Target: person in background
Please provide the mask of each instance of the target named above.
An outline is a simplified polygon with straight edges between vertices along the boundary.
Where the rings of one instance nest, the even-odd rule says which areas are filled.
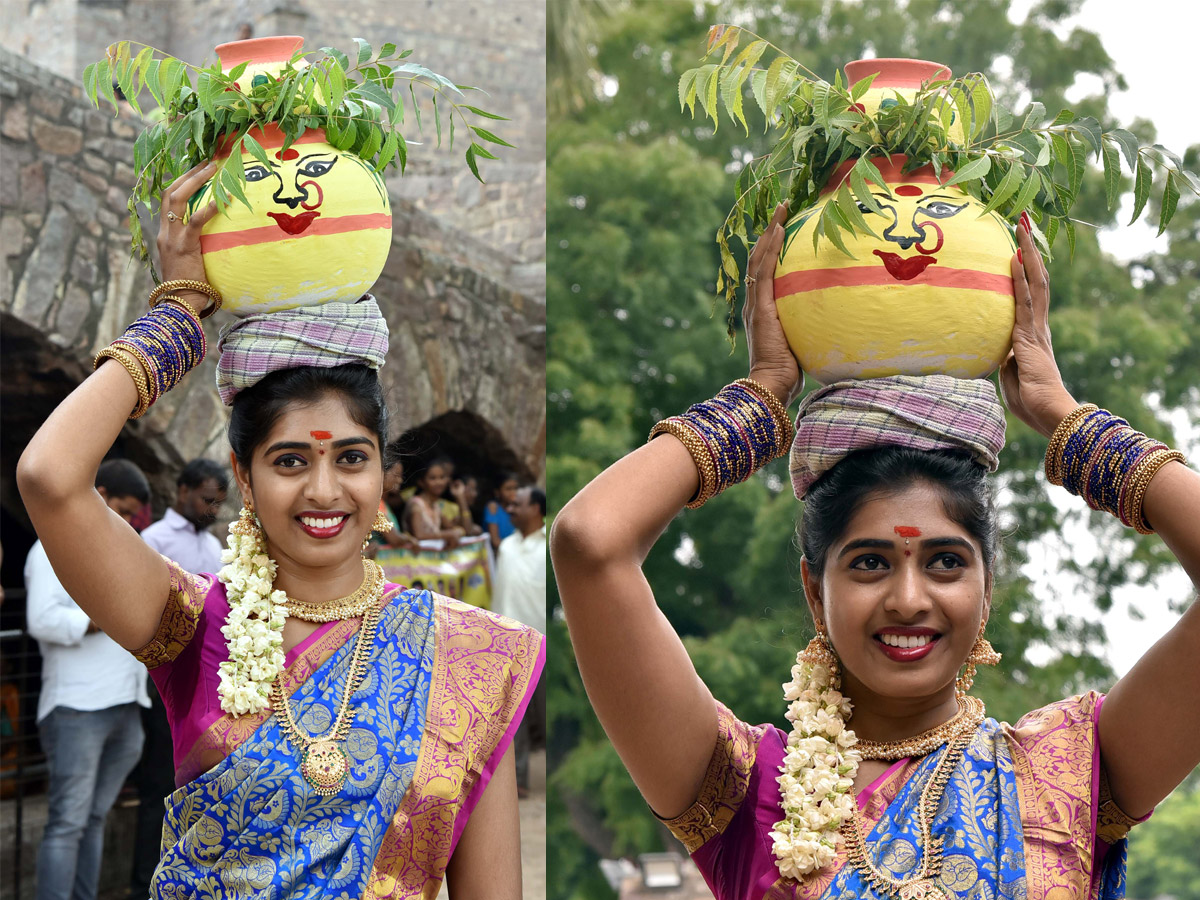
[[[485,508],[484,519],[490,538],[493,550],[498,551],[501,542],[514,532],[514,526],[509,516],[508,508],[514,503],[519,484],[517,476],[509,471],[500,476],[495,495]]]
[[[178,475],[176,500],[161,519],[143,530],[140,535],[150,547],[190,572],[216,574],[221,567],[222,542],[208,530],[215,521],[226,498],[230,473],[222,466],[208,459],[196,458],[187,463]],[[153,873],[159,863],[164,800],[175,788],[172,743],[166,711],[158,692],[147,677],[151,708],[142,712],[142,723],[145,736],[144,750],[135,777],[139,800],[129,895],[136,897],[148,896]]]
[[[380,514],[387,518],[392,527],[389,531],[372,531],[369,538],[370,543],[363,554],[373,560],[380,549],[389,548],[416,550],[419,546],[417,539],[402,530],[393,502],[397,503],[403,515],[404,501],[400,494],[400,487],[403,481],[403,463],[397,459],[385,468],[383,482],[383,495],[380,502]]]
[[[474,475],[464,474],[452,479],[449,490],[458,508],[458,515],[457,522],[461,525],[468,536],[476,536],[483,533],[482,529],[474,520],[472,509],[478,497],[478,481]]]
[[[440,502],[452,477],[452,463],[447,457],[434,458],[416,480],[417,491],[410,500],[406,509],[406,530],[420,540],[443,540],[447,549],[453,548],[466,533],[465,529],[455,517],[446,515]]]
[[[126,778],[137,762],[144,742],[138,706],[149,707],[144,666],[98,628],[61,585],[39,540],[32,547],[25,562],[28,632],[38,640],[43,662],[42,685],[36,716],[49,773],[48,818],[37,860],[36,897],[40,900],[86,900],[96,897],[100,872],[105,818]],[[99,465],[94,487],[113,514],[129,521],[151,497],[148,482],[137,466],[126,460],[110,460]]]
[[[198,458],[187,463],[177,478],[177,492],[175,501],[162,518],[142,531],[142,538],[156,551],[174,561],[189,572],[216,574],[221,567],[222,541],[208,530],[213,525],[226,498],[229,474],[224,467],[208,459]]]
[[[501,542],[497,558],[493,611],[544,632],[546,628],[546,562],[547,540],[545,524],[546,495],[539,487],[530,486],[517,489],[508,511],[514,531]],[[545,737],[545,680],[537,684],[524,718],[514,738],[519,796],[527,796],[529,788],[529,753],[535,741],[542,742]]]

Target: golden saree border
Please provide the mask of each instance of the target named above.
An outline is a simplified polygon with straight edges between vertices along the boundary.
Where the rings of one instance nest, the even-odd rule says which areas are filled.
[[[212,755],[219,752],[221,760],[233,751],[276,712],[268,706],[262,712],[237,716],[227,713],[216,720],[200,735],[176,770],[176,785],[188,783],[218,762]],[[282,673],[284,694],[289,697],[297,690],[347,641],[357,633],[361,619],[353,618],[335,622],[328,631],[315,640]],[[383,601],[384,607],[401,592],[398,588],[385,594]]]
[[[214,582],[213,578],[190,574],[172,560],[160,554],[160,558],[167,564],[170,580],[170,590],[156,634],[150,642],[133,652],[134,657],[151,669],[172,661],[183,651],[193,638],[206,597]]]
[[[717,701],[717,732],[714,749],[697,798],[693,804],[681,814],[670,819],[659,818],[691,855],[709,840],[722,833],[737,812],[745,798],[763,729],[743,723],[724,705]]]
[[[1125,838],[1132,827],[1146,819],[1136,819],[1130,816],[1121,809],[1112,797],[1109,783],[1106,772],[1102,769],[1100,775],[1099,789],[1097,803],[1097,836],[1111,847]]]
[[[782,877],[772,885],[761,900],[821,900],[840,871],[847,863],[847,856],[844,842],[838,841],[835,860],[829,865],[801,880]],[[897,796],[920,762],[919,758],[895,769],[875,790],[859,813],[865,832],[869,834],[875,827],[891,803]]]
[[[1027,897],[1031,900],[1062,900],[1088,897],[1092,878],[1094,839],[1093,778],[1098,759],[1095,725],[1096,711],[1100,695],[1092,692],[1045,706],[1022,717],[1015,726],[1003,726],[1013,760],[1024,841]]]
[[[420,752],[412,782],[391,821],[377,854],[365,898],[436,898],[454,845],[455,823],[480,776],[531,689],[542,644],[541,634],[526,626],[435,593],[433,597],[436,633],[434,659]]]

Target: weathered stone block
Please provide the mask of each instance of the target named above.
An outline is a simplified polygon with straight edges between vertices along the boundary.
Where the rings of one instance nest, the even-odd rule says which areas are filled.
[[[17,101],[5,105],[9,108],[5,111],[0,129],[0,133],[6,138],[16,141],[27,141],[30,135],[28,114],[26,106],[23,102]]]
[[[0,244],[6,257],[22,255],[28,248],[29,238],[25,227],[17,215],[6,214],[0,221]]]
[[[68,287],[55,317],[54,330],[61,338],[64,346],[74,346],[90,312],[91,302],[89,293],[79,284],[72,283]]]
[[[41,323],[51,303],[62,290],[68,256],[76,231],[71,215],[65,207],[55,205],[51,208],[16,292],[13,309],[13,314],[31,323]]]
[[[111,174],[113,167],[104,157],[92,152],[85,152],[83,156],[83,163],[85,167],[91,171],[107,175]]]
[[[23,209],[44,213],[46,208],[46,189],[45,166],[40,160],[24,166],[20,171],[20,204]],[[7,170],[8,166],[0,166],[0,171]]]
[[[30,96],[30,103],[34,110],[49,119],[54,120],[60,118],[63,112],[64,100],[61,96],[43,90],[33,92]]]
[[[95,218],[100,207],[95,188],[90,189],[80,178],[98,178],[93,173],[81,172],[77,178],[64,167],[56,166],[51,168],[49,179],[49,195],[51,202],[64,204],[79,220],[86,221]],[[105,183],[101,179],[98,190],[105,190]]]
[[[137,127],[125,118],[112,118],[109,123],[109,128],[110,132],[115,138],[133,141],[137,137],[139,130]]]
[[[83,145],[83,136],[80,129],[66,125],[56,125],[40,117],[35,116],[33,121],[32,132],[34,139],[41,148],[47,152],[59,155],[74,155],[80,152]]]

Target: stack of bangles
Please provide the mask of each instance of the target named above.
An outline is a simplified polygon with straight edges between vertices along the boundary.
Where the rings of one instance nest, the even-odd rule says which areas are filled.
[[[1052,434],[1045,457],[1045,470],[1048,480],[1083,498],[1091,508],[1106,511],[1118,517],[1122,523],[1145,535],[1155,533],[1144,518],[1142,506],[1149,483],[1162,467],[1172,461],[1186,462],[1184,455],[1132,428],[1127,421],[1093,404],[1085,404],[1067,415]]]
[[[662,420],[653,427],[649,435],[650,441],[662,434],[671,434],[681,441],[692,456],[700,475],[700,486],[686,507],[697,508],[729,486],[743,481],[768,462],[787,453],[794,431],[783,404],[764,386],[750,379],[741,379],[721,389],[713,399],[693,405],[686,413]]]
[[[94,368],[99,368],[105,359],[114,359],[128,371],[137,389],[139,399],[129,418],[140,418],[157,399],[177,385],[184,375],[202,360],[207,350],[206,340],[200,320],[220,307],[221,297],[215,289],[202,281],[169,281],[158,286],[150,297],[150,310],[129,326],[122,336],[100,351],[94,359]],[[214,302],[199,317],[182,298],[168,294],[170,290],[198,290],[208,295]]]

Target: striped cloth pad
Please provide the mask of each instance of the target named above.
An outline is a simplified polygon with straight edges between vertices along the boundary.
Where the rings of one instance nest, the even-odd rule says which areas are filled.
[[[355,303],[335,302],[246,317],[222,329],[218,344],[217,385],[223,404],[230,405],[238,392],[253,385],[266,375],[282,369],[303,366],[328,367],[358,363],[378,370],[384,363],[388,348],[388,326],[373,296],[368,293]]]
[[[836,382],[810,393],[800,405],[790,457],[790,473],[796,498],[803,500],[810,486],[850,452],[881,446],[897,446],[925,450],[953,449],[966,451],[990,472],[998,467],[998,454],[1004,445],[1005,415],[994,384],[984,379],[961,379],[938,374],[926,376],[898,376]]]

